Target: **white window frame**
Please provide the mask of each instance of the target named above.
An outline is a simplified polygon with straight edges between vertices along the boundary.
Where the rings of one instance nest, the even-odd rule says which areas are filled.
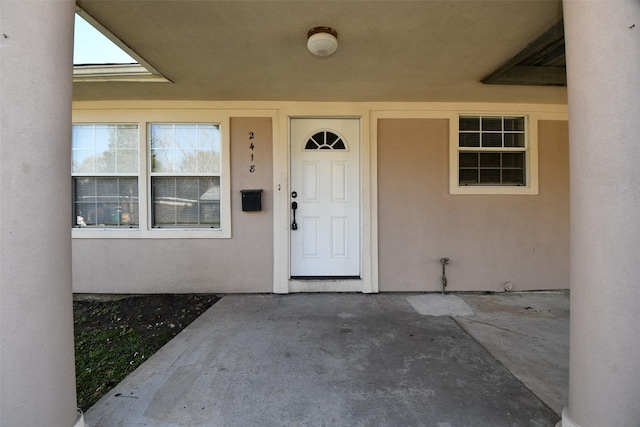
[[[140,159],[139,143],[137,149],[138,164],[136,172],[74,172],[73,169],[71,173],[73,190],[72,206],[73,215],[75,215],[76,207],[75,180],[83,178],[135,178],[138,183],[138,191],[140,187],[140,171],[139,167]],[[120,123],[73,123],[74,126],[81,125],[92,126],[95,134],[95,127],[98,126],[137,126],[138,139],[140,134],[139,123],[118,122]],[[113,225],[99,226],[91,225],[85,227],[90,229],[137,229],[139,226],[139,217],[137,225]],[[82,226],[76,225],[77,219],[72,218],[72,228],[85,228]],[[70,155],[73,160],[75,150],[72,142],[72,147]],[[140,215],[139,196],[138,197],[138,215]]]
[[[230,136],[230,115],[219,111],[195,109],[163,109],[159,110],[147,109],[123,109],[89,110],[74,112],[73,124],[137,124],[139,131],[139,173],[138,179],[139,209],[139,227],[135,228],[94,227],[72,228],[72,238],[108,238],[112,239],[151,238],[165,239],[170,238],[206,238],[231,238],[231,213]],[[153,228],[151,213],[151,175],[149,129],[151,123],[205,123],[219,125],[221,141],[220,208],[220,228],[194,227]]]
[[[449,193],[453,195],[474,194],[489,195],[493,194],[500,195],[535,195],[539,194],[538,183],[538,118],[532,115],[515,112],[460,112],[449,120],[450,129],[449,160],[450,169],[449,186]],[[496,152],[525,151],[525,185],[459,185],[459,153],[465,151],[479,151]],[[487,149],[472,147],[459,148],[459,121],[460,117],[470,117],[468,116],[491,117],[524,117],[525,123],[525,149],[501,149],[497,148]]]
[[[148,198],[150,219],[150,226],[154,229],[165,228],[176,229],[184,228],[215,229],[217,228],[205,225],[182,226],[168,225],[162,225],[155,224],[153,196],[153,178],[208,178],[217,177],[222,181],[222,171],[214,173],[196,172],[187,172],[183,173],[170,171],[153,171],[151,163],[149,169],[148,176],[150,193]],[[175,122],[154,122],[146,124],[148,125],[147,133],[148,137],[147,146],[147,156],[149,160],[153,157],[151,137],[151,130],[154,125],[170,125],[174,126],[179,125],[216,125],[221,136],[220,123],[210,123],[195,122],[191,123]],[[222,224],[219,225],[221,229]]]

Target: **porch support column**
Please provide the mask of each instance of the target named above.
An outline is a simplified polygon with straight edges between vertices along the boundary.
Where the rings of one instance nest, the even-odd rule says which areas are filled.
[[[0,426],[71,426],[84,424],[76,409],[71,272],[70,153],[74,0],[0,0],[0,311]]]
[[[640,422],[640,286],[640,6],[639,0],[589,1],[564,0],[564,7],[569,107],[571,187],[571,263],[570,378],[568,407],[564,409],[561,425],[565,427],[638,426]]]

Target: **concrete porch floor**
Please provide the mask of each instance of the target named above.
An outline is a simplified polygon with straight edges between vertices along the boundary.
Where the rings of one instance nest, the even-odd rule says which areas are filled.
[[[89,427],[144,426],[421,426],[451,427],[472,426],[554,426],[568,397],[569,295],[561,293],[455,294],[340,294],[230,295],[223,298],[93,406],[84,416]]]

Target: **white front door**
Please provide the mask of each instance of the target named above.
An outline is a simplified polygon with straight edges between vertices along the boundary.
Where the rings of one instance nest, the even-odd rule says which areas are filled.
[[[290,131],[291,155],[291,186],[292,226],[290,232],[291,246],[291,278],[356,278],[360,277],[360,119],[334,119],[322,118],[317,119],[291,119]]]

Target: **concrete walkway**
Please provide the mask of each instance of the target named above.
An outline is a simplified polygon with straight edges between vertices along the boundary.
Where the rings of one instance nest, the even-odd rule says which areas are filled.
[[[84,415],[89,427],[182,426],[423,426],[450,427],[475,426],[554,426],[566,401],[568,370],[568,295],[561,293],[518,293],[497,295],[375,294],[231,295],[223,298],[104,397]]]

